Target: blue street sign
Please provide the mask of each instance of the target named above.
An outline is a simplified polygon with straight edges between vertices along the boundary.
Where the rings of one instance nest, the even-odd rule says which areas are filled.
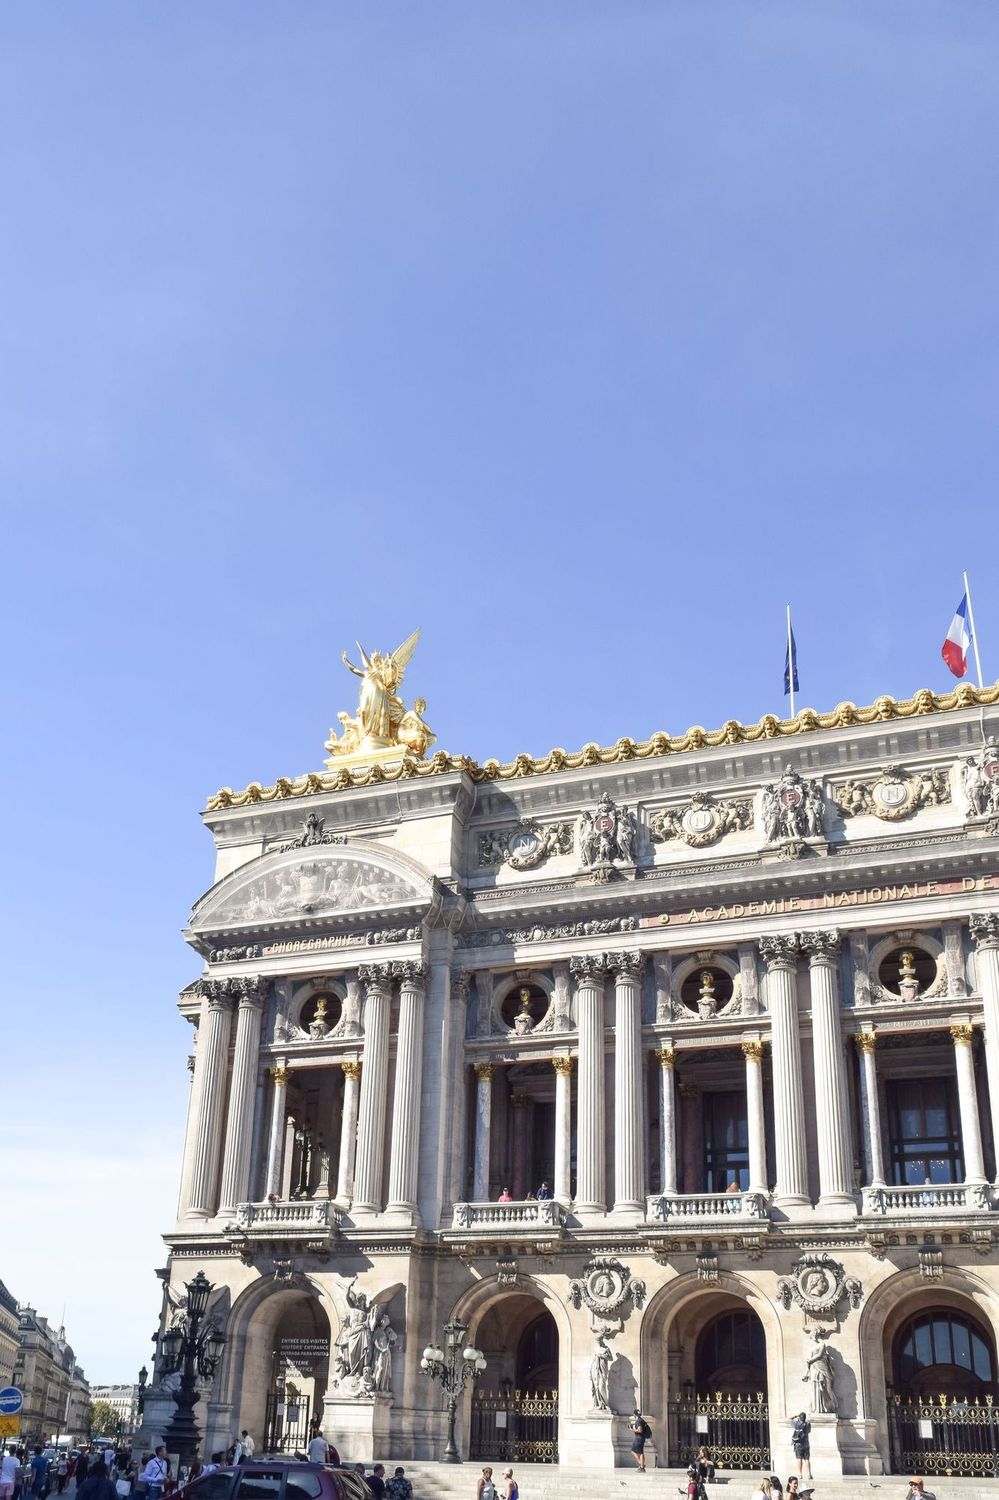
[[[12,1386],[0,1390],[0,1415],[11,1416],[15,1415],[21,1411],[23,1404],[23,1392],[16,1387]]]

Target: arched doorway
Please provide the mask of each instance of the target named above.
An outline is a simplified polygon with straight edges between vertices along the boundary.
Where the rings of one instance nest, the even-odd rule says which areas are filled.
[[[910,1310],[887,1335],[886,1367],[891,1373],[888,1401],[891,1466],[894,1472],[917,1470],[940,1475],[992,1475],[999,1438],[999,1415],[994,1400],[999,1393],[995,1347],[992,1336],[975,1312],[956,1299],[952,1302],[918,1306]]]
[[[769,1470],[771,1460],[767,1373],[766,1334],[758,1316],[743,1300],[728,1294],[694,1298],[681,1312],[670,1327],[667,1357],[670,1372],[669,1409],[669,1461],[672,1466],[687,1465],[702,1445],[710,1449],[718,1469]]]
[[[472,1392],[469,1458],[505,1462],[558,1463],[558,1382],[559,1338],[555,1320],[535,1296],[513,1292],[498,1299],[484,1315],[476,1332],[476,1342],[487,1358],[487,1373],[484,1383]]]
[[[267,1297],[251,1316],[242,1339],[242,1367],[237,1373],[239,1427],[245,1426],[259,1436],[264,1452],[289,1453],[306,1446],[315,1421],[321,1421],[329,1371],[331,1336],[329,1320],[317,1296],[308,1291],[285,1290]]]

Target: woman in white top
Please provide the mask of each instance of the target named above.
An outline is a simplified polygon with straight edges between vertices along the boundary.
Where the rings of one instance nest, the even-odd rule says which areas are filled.
[[[756,1489],[751,1500],[771,1500],[772,1492],[771,1480],[766,1476],[761,1476]]]

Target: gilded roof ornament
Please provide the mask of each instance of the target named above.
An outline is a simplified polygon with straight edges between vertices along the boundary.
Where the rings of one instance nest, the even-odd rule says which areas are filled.
[[[964,682],[944,695],[922,689],[905,701],[882,695],[870,708],[843,703],[824,715],[804,708],[791,720],[768,715],[752,726],[729,720],[721,730],[707,731],[696,725],[680,737],[657,733],[644,743],[620,739],[614,746],[603,749],[592,743],[573,753],[556,748],[540,759],[523,754],[505,765],[491,758],[481,765],[469,757],[437,751],[428,759],[422,758],[434,738],[422,719],[425,704],[417,698],[410,716],[403,710],[397,720],[396,739],[380,750],[347,750],[347,724],[358,725],[356,747],[368,732],[360,733],[361,705],[356,719],[339,715],[345,732],[339,739],[331,733],[329,766],[331,774],[310,773],[295,779],[281,778],[271,788],[254,783],[241,792],[224,787],[207,801],[208,812],[382,782],[453,773],[466,773],[475,784],[679,753],[726,744],[749,743],[801,734],[999,703],[999,682],[980,689]],[[400,736],[405,720],[422,727],[428,737],[422,751]],[[395,688],[381,688],[381,682],[392,676],[380,667],[377,679],[372,678],[374,695],[384,690],[402,710],[394,691],[401,681],[401,673],[395,678]],[[408,647],[403,670],[415,645],[415,633],[392,657],[393,661]],[[367,672],[351,667],[363,682]]]
[[[330,753],[326,765],[332,770],[344,769],[348,764],[359,765],[403,760],[400,751],[422,760],[435,737],[422,717],[427,705],[423,699],[415,699],[413,708],[407,709],[397,693],[421,634],[418,628],[393,652],[372,651],[370,656],[356,643],[362,665],[358,667],[351,662],[346,651],[342,653],[342,661],[349,671],[360,679],[358,705],[354,718],[342,710],[338,715],[342,732],[338,735],[332,728],[324,748]]]

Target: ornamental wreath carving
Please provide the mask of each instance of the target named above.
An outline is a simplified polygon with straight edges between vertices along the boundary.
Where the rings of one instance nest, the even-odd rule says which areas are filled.
[[[863,1294],[862,1283],[857,1279],[846,1275],[843,1266],[825,1252],[801,1255],[793,1264],[791,1276],[779,1278],[777,1285],[777,1296],[788,1311],[795,1302],[808,1316],[834,1318],[841,1300],[846,1297],[853,1308],[859,1307]]]
[[[606,1332],[622,1322],[624,1308],[630,1299],[638,1309],[642,1307],[646,1293],[645,1282],[632,1277],[630,1269],[611,1257],[593,1257],[586,1263],[582,1278],[570,1281],[568,1290],[570,1302],[577,1309],[584,1303],[591,1313],[591,1325]]]
[[[573,824],[568,821],[543,826],[532,820],[521,822],[509,829],[498,829],[479,835],[478,860],[480,866],[501,866],[506,863],[516,870],[533,869],[552,856],[572,853],[573,847]]]
[[[709,792],[695,791],[686,806],[661,810],[653,814],[649,821],[650,836],[654,842],[665,842],[674,838],[680,839],[690,847],[698,848],[712,844],[727,833],[748,829],[752,824],[752,804],[750,800],[732,801],[717,801]]]
[[[824,796],[821,785],[818,780],[802,778],[789,763],[778,782],[764,787],[761,797],[761,816],[765,841],[769,844],[823,837],[824,832],[825,810]]]
[[[637,824],[634,812],[617,806],[605,791],[593,812],[585,811],[580,815],[576,830],[576,844],[580,867],[586,868],[610,867],[617,863],[632,866],[636,863],[637,835]]]
[[[897,764],[884,767],[872,783],[848,781],[834,791],[834,798],[844,816],[873,815],[883,820],[894,821],[904,819],[923,807],[943,804],[951,801],[950,782],[946,771],[939,768],[910,774]]]

